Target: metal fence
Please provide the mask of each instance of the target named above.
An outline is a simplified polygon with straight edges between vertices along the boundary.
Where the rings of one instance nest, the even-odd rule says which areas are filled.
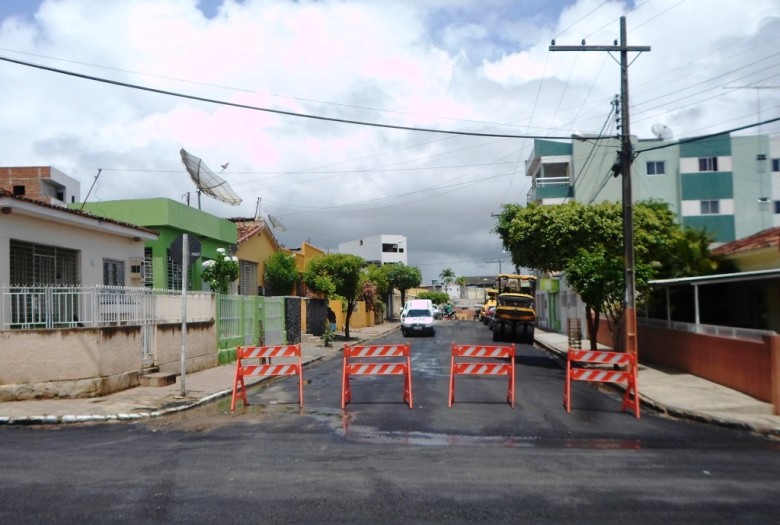
[[[659,319],[645,318],[637,318],[638,324],[663,328],[678,331],[728,338],[758,342],[762,342],[764,337],[776,335],[776,332],[769,330],[750,329],[724,326],[689,323]]]
[[[3,285],[0,289],[0,330],[29,329],[45,329],[126,325],[145,325],[169,322],[182,322],[182,296],[180,291],[155,289],[108,286],[24,286]],[[205,321],[215,318],[210,292],[187,292],[187,321]]]

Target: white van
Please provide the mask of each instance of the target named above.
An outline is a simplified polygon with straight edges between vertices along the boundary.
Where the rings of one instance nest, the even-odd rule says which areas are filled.
[[[404,337],[413,335],[422,334],[433,336],[435,335],[435,321],[432,301],[427,300],[415,300],[407,301],[401,314],[401,332]]]

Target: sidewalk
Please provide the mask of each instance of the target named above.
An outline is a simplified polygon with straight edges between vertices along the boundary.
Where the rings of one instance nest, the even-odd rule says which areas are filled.
[[[638,390],[642,404],[672,416],[702,421],[729,427],[747,429],[762,434],[780,437],[780,416],[773,414],[772,405],[702,378],[676,370],[651,367],[640,363],[638,367]],[[542,331],[537,328],[535,332],[535,341],[537,345],[555,354],[565,361],[568,348],[568,337],[564,334]]]
[[[97,398],[21,401],[0,403],[0,424],[52,424],[97,421],[127,421],[159,416],[195,407],[231,394],[235,368],[233,363],[185,375],[185,397],[181,396],[181,383],[162,387],[137,387]],[[755,431],[762,434],[780,437],[780,416],[772,415],[772,405],[695,376],[677,371],[650,367],[640,364],[638,386],[643,405],[673,416]],[[568,343],[567,335],[536,329],[536,345],[565,359]],[[339,352],[344,341],[337,340],[328,349],[320,343],[302,343],[304,365]],[[369,341],[394,330],[399,326],[399,322],[386,322],[381,325],[350,331],[355,343]],[[258,378],[247,387],[263,380]]]

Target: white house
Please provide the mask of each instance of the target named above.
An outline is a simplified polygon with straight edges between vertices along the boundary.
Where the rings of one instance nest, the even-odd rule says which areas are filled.
[[[392,263],[399,263],[408,264],[407,243],[406,237],[402,235],[385,234],[381,234],[351,241],[340,243],[338,247],[339,253],[356,255],[361,257],[370,263],[381,265]]]
[[[93,285],[100,284],[128,286],[133,265],[143,260],[145,240],[157,240],[158,234],[150,229],[86,214],[56,205],[48,204],[25,197],[17,196],[6,190],[0,189],[0,285]]]

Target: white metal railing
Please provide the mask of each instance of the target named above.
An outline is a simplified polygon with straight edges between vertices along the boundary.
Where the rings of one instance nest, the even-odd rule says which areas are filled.
[[[638,324],[642,325],[658,327],[678,331],[728,338],[752,341],[757,342],[762,342],[765,336],[775,336],[776,332],[769,330],[762,330],[713,325],[699,324],[648,318],[637,318]]]
[[[3,285],[0,289],[0,330],[70,328],[84,326],[93,327],[119,325],[144,325],[165,322],[181,322],[182,314],[181,291],[144,288],[105,286],[24,286]],[[187,292],[187,321],[206,321],[215,318],[211,292]]]

